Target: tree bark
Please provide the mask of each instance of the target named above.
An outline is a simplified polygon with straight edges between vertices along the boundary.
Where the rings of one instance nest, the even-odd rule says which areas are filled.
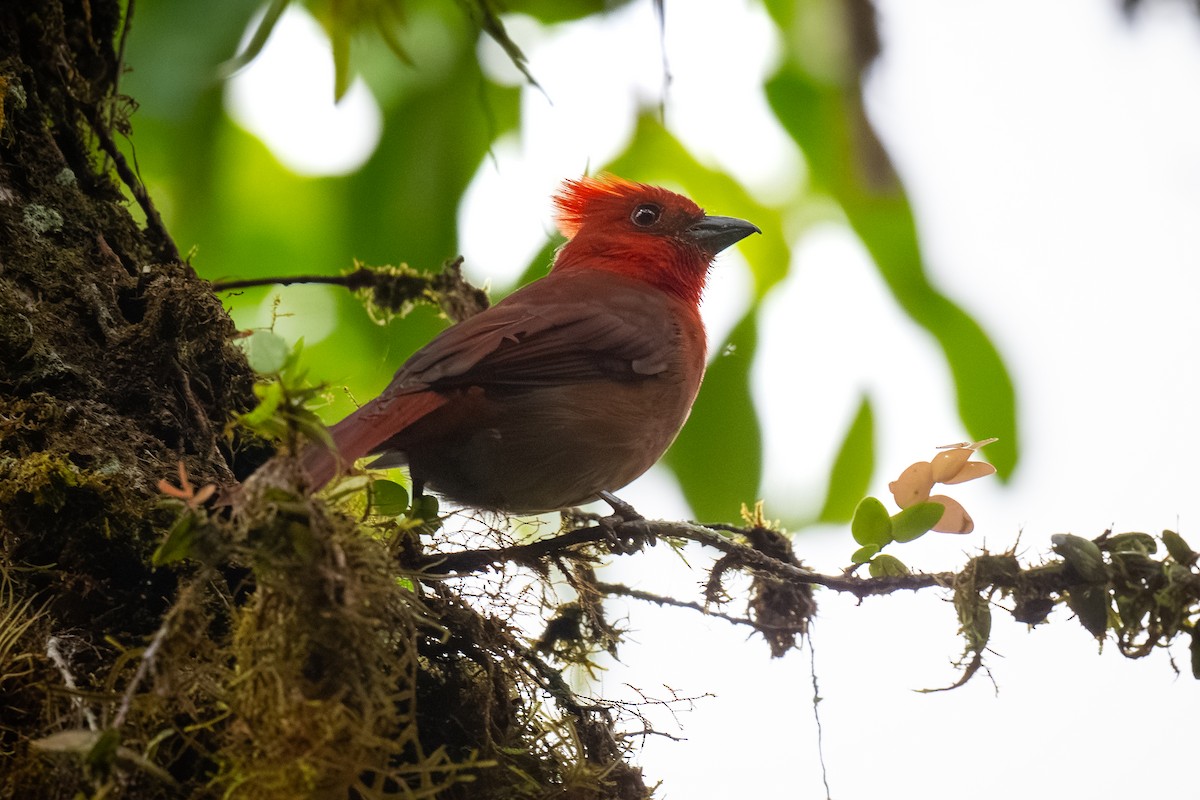
[[[27,771],[5,769],[3,762],[29,738],[79,713],[72,698],[46,692],[70,674],[80,689],[100,689],[91,682],[115,653],[108,642],[140,642],[155,630],[176,589],[172,571],[150,569],[148,556],[161,539],[164,513],[156,509],[158,480],[175,475],[180,462],[195,480],[228,482],[243,466],[222,435],[232,412],[250,407],[253,376],[233,341],[235,329],[220,303],[177,253],[144,191],[114,143],[127,129],[132,103],[118,94],[123,8],[116,0],[4,0],[0,5],[0,399],[0,623],[0,704],[4,708],[0,731],[0,797],[52,797],[58,792],[35,775],[35,758]],[[137,198],[144,221],[134,220],[125,191]],[[46,655],[52,636],[57,659]]]

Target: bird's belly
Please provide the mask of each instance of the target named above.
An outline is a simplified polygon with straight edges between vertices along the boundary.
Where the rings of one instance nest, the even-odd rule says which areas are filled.
[[[493,411],[464,426],[460,415],[453,434],[427,437],[404,448],[415,479],[453,500],[470,505],[530,514],[572,506],[595,499],[598,492],[618,490],[648,470],[669,446],[688,415],[696,388],[661,377],[639,381],[586,383],[555,387],[539,387],[488,399],[488,407]],[[446,413],[458,416],[452,407]]]

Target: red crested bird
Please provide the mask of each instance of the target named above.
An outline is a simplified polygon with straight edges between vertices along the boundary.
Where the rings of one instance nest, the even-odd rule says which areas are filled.
[[[539,513],[582,504],[611,494],[647,471],[668,448],[687,419],[706,367],[706,338],[698,307],[715,254],[760,229],[741,219],[708,215],[690,199],[661,188],[603,175],[566,181],[555,199],[558,227],[568,240],[557,252],[550,274],[519,289],[494,306],[447,329],[410,357],[381,394],[329,429],[335,448],[310,443],[301,454],[301,466],[311,487],[318,488],[364,455],[380,454],[373,466],[408,465],[417,494],[425,487],[464,505],[521,513]]]

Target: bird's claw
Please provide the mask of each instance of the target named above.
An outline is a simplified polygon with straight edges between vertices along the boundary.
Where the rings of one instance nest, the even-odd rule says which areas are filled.
[[[628,554],[642,550],[648,543],[651,547],[657,544],[657,538],[649,531],[645,518],[629,504],[607,491],[601,491],[598,496],[611,506],[614,514],[597,519],[597,523],[605,533],[605,539],[614,552]]]

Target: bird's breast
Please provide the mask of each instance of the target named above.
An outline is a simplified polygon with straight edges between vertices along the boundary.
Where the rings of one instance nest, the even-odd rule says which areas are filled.
[[[692,333],[679,332],[680,340],[664,369],[636,380],[606,380],[508,390],[483,390],[449,403],[439,416],[456,418],[453,425],[439,426],[437,416],[428,421],[430,429],[442,427],[446,432],[411,441],[405,449],[412,472],[434,490],[463,504],[522,513],[535,513],[577,505],[593,500],[600,491],[617,491],[644,473],[662,456],[686,421],[703,375],[705,356],[703,331]]]

